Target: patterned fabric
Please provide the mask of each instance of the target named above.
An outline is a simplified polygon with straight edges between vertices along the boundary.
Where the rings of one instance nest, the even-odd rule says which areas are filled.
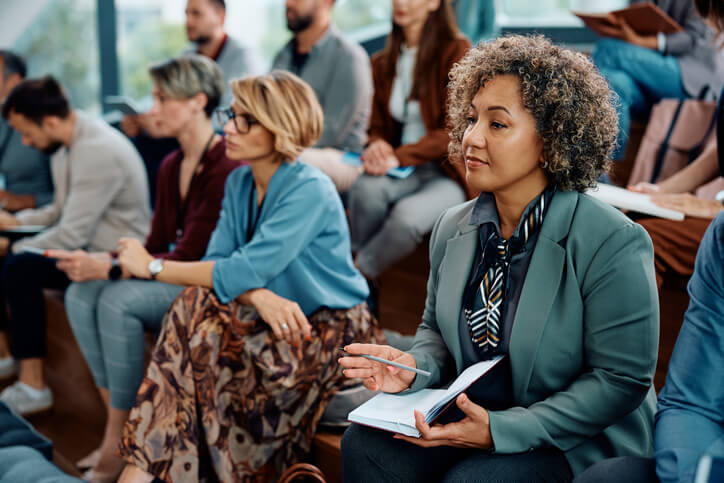
[[[331,396],[339,389],[357,384],[359,381],[345,379],[338,364],[335,349],[351,342],[384,342],[384,336],[364,303],[349,310],[321,309],[308,318],[314,329],[312,339],[297,348],[275,337],[253,308],[236,303],[221,304],[212,290],[191,286],[175,301],[166,317],[150,364],[125,428],[120,448],[121,455],[130,463],[165,481],[196,481],[206,479],[224,481],[266,481],[272,479],[308,452],[318,423]]]
[[[500,342],[501,334],[500,324],[502,320],[501,315],[509,266],[514,253],[520,250],[543,223],[544,216],[550,199],[549,191],[544,191],[538,198],[536,202],[531,204],[523,215],[514,235],[508,240],[499,235],[496,229],[492,232],[483,245],[483,260],[488,268],[484,271],[471,305],[463,310],[470,332],[470,336],[475,346],[482,352],[491,357],[498,353],[497,349]]]

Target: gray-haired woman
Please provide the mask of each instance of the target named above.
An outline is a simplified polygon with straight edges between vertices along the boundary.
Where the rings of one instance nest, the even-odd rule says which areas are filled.
[[[181,147],[165,158],[159,170],[157,196],[151,230],[145,245],[155,259],[180,260],[199,260],[203,255],[219,214],[227,175],[241,163],[226,158],[225,140],[213,131],[211,118],[224,90],[222,73],[216,63],[200,55],[187,55],[151,67],[154,103],[150,113],[153,121],[164,136],[176,137]],[[123,461],[115,455],[121,433],[144,373],[144,331],[158,331],[164,315],[183,287],[151,280],[131,280],[129,274],[123,272],[112,254],[54,251],[50,255],[59,259],[58,265],[74,282],[66,292],[66,307],[72,327],[108,411],[104,438],[99,448],[77,464],[90,469],[83,477],[90,482],[115,481],[123,466]]]

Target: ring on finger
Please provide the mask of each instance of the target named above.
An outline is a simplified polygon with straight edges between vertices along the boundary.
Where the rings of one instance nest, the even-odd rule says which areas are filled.
[[[288,324],[286,323],[282,323],[281,326],[282,330],[288,330],[289,328]]]

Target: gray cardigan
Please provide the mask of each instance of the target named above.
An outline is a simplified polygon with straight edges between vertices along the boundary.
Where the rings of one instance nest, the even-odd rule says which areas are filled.
[[[52,204],[40,208],[20,211],[16,216],[24,225],[43,225],[49,228],[34,237],[23,239],[13,245],[13,250],[17,251],[26,245],[46,249],[86,249],[90,251],[107,251],[116,249],[119,238],[126,237],[145,239],[150,225],[149,192],[146,171],[141,158],[129,140],[118,131],[102,121],[76,111],[76,119],[71,145],[60,149],[51,157],[51,167],[55,190],[55,196]]]

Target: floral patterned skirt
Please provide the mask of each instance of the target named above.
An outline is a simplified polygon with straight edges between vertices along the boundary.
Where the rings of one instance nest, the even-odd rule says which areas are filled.
[[[222,304],[211,290],[191,286],[178,297],[167,314],[148,369],[125,427],[120,447],[121,454],[128,462],[165,481],[194,481],[207,479],[225,481],[265,481],[273,478],[308,452],[318,423],[331,396],[338,390],[359,383],[343,378],[336,349],[352,342],[384,342],[384,336],[365,303],[348,310],[321,309],[308,318],[313,328],[311,341],[306,341],[298,348],[278,339],[252,308],[238,303]]]

